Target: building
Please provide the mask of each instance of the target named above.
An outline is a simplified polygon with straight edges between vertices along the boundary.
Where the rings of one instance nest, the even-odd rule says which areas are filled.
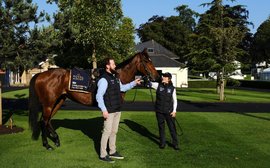
[[[265,69],[261,72],[259,74],[259,79],[262,80],[266,81],[270,81],[270,68],[267,68]]]
[[[144,50],[146,48],[149,55],[153,63],[153,64],[157,70],[163,72],[161,73],[170,72],[172,75],[172,81],[175,87],[179,87],[180,88],[184,87],[188,87],[188,69],[184,64],[177,61],[175,60],[179,59],[179,57],[161,45],[155,41],[153,40],[149,40],[151,41],[144,42],[136,45],[135,47],[136,51],[140,52]]]
[[[55,65],[50,64],[48,59],[46,59],[46,60],[39,63],[39,67],[38,68],[34,68],[26,71],[25,70],[22,72],[9,71],[9,70],[5,72],[0,73],[0,77],[2,82],[3,83],[7,86],[28,86],[31,79],[35,74],[46,71],[51,68],[57,68],[57,66]]]

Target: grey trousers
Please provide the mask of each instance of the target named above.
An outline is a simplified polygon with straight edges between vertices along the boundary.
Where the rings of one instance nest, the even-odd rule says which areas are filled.
[[[104,120],[104,122],[102,134],[100,148],[100,157],[105,157],[107,154],[108,156],[107,149],[107,145],[109,140],[109,154],[112,154],[116,152],[116,135],[118,131],[119,121],[120,123],[121,112],[117,112],[113,113],[109,113],[108,119]]]

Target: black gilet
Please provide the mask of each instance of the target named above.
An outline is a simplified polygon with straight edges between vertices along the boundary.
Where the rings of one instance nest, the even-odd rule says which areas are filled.
[[[107,72],[106,72],[101,76],[106,79],[108,83],[108,86],[106,91],[104,95],[104,102],[108,112],[110,113],[119,112],[121,108],[121,96],[120,87],[120,83],[119,79],[118,79],[113,75]]]
[[[165,84],[159,83],[156,93],[156,100],[155,107],[155,111],[161,113],[171,113],[173,109],[173,92],[175,88],[172,84]]]

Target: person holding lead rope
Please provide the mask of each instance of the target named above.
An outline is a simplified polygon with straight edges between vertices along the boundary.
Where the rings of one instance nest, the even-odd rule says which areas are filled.
[[[172,82],[172,75],[167,72],[163,74],[162,73],[162,77],[161,82],[149,82],[150,87],[151,87],[156,90],[156,96],[155,109],[158,126],[159,132],[160,142],[160,146],[159,144],[160,149],[164,149],[166,145],[165,130],[165,122],[166,122],[169,129],[172,140],[172,144],[174,149],[176,150],[180,150],[178,145],[178,141],[175,123],[176,111],[177,107],[177,103],[176,90]]]

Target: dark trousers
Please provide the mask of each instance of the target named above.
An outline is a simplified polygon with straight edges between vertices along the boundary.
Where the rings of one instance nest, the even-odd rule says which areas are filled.
[[[165,120],[166,122],[170,132],[170,134],[172,138],[172,143],[174,146],[178,145],[178,141],[177,136],[175,124],[175,118],[173,118],[170,114],[164,113],[162,113],[156,112],[156,116],[158,124],[160,139],[160,143],[161,145],[165,145],[166,144],[165,129]]]

